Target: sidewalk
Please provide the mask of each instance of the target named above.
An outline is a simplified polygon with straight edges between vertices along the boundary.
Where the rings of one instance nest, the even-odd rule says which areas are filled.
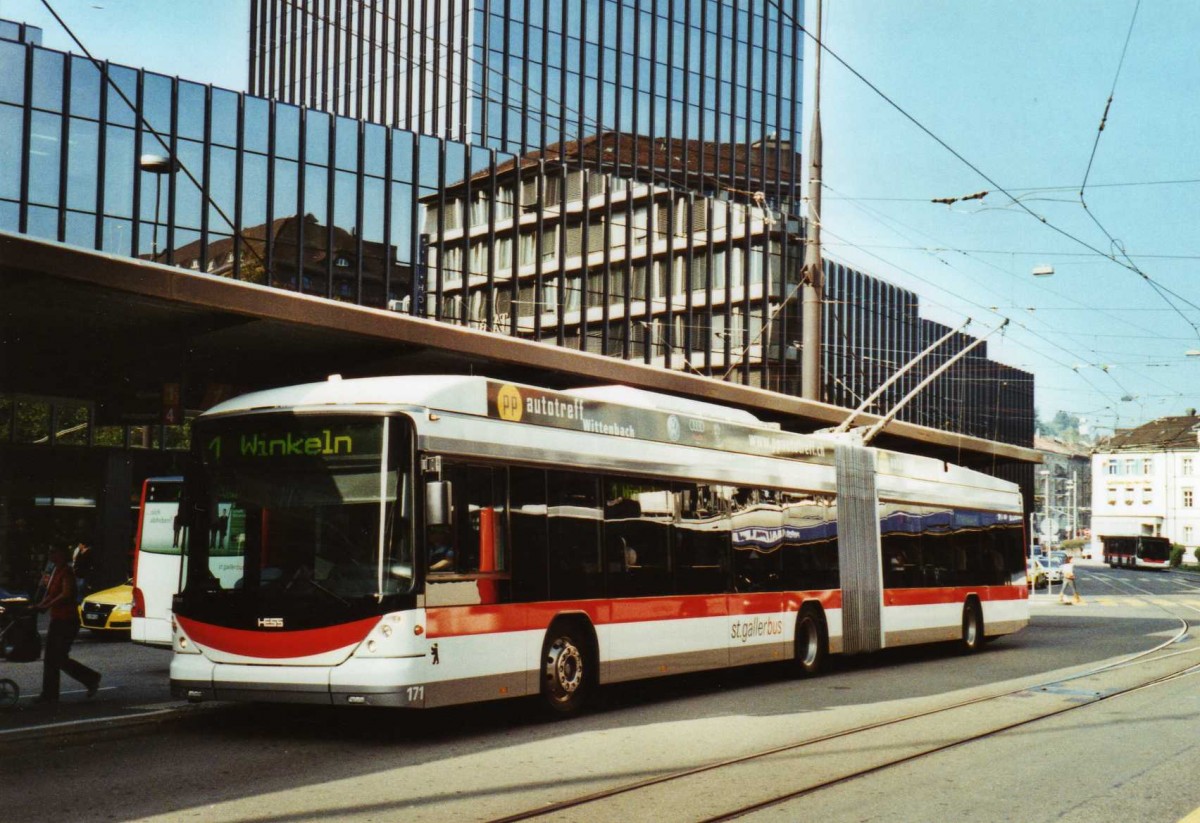
[[[71,657],[100,672],[103,678],[96,696],[89,699],[82,685],[63,674],[59,704],[36,704],[33,699],[40,693],[43,665],[41,660],[25,663],[13,663],[0,658],[0,677],[14,680],[20,688],[20,699],[17,706],[0,710],[0,744],[37,737],[83,733],[92,729],[161,721],[199,708],[170,697],[169,690],[170,651],[131,644],[127,634],[107,638],[82,630],[72,649]],[[47,619],[43,614],[38,623],[44,639]]]

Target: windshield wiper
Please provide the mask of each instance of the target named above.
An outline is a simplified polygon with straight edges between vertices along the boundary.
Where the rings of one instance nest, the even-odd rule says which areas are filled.
[[[304,574],[304,569],[298,569],[292,579],[284,588],[285,591],[290,591],[297,583],[302,582],[314,589],[320,591],[336,600],[344,606],[348,606],[351,604],[335,592],[325,586],[309,574]]]

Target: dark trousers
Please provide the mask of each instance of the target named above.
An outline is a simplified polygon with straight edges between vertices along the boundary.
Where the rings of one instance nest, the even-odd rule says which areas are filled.
[[[79,624],[73,619],[51,619],[47,633],[44,660],[42,695],[45,699],[57,699],[60,687],[60,670],[86,686],[90,687],[99,682],[99,673],[69,657],[70,648],[79,631]]]

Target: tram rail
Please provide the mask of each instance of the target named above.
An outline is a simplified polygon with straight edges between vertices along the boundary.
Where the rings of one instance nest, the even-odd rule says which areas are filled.
[[[1115,581],[1170,615],[1180,623],[1177,633],[1150,649],[1058,677],[857,726],[778,746],[599,790],[494,819],[492,823],[541,819],[576,818],[582,812],[593,818],[609,819],[636,816],[636,809],[670,808],[672,794],[691,800],[713,795],[712,808],[693,817],[707,822],[730,820],[760,811],[961,746],[1200,673],[1200,648],[1173,649],[1198,622],[1184,619],[1153,599],[1162,595],[1121,580]],[[818,757],[824,753],[835,766],[817,764],[809,771],[797,770],[797,758]],[[754,769],[754,780],[738,780],[738,772]],[[846,751],[864,752],[855,766]],[[737,787],[730,791],[713,792],[713,786]],[[802,785],[797,785],[797,774],[804,775]],[[1181,607],[1200,612],[1195,607],[1180,603]],[[1119,588],[1110,580],[1103,581],[1112,588]]]

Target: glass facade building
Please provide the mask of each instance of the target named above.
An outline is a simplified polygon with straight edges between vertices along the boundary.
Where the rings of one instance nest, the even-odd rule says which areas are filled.
[[[322,297],[799,395],[802,257],[800,0],[566,0],[252,0],[251,95],[42,48],[38,29],[0,21],[0,229]],[[95,398],[34,396],[0,383],[0,580],[40,569],[31,548],[94,531],[118,576],[131,535],[129,491],[149,473],[173,473],[188,427],[149,427],[108,417]],[[823,334],[824,400],[850,408],[946,329],[920,317],[918,295],[828,262]],[[982,346],[945,374],[899,415],[902,420],[1018,445],[1032,445],[1033,375],[987,360]],[[896,385],[879,406],[885,409],[970,338],[962,335]],[[219,399],[187,385],[181,408],[203,408]],[[1029,468],[1001,468],[997,472],[1029,484]]]
[[[310,0],[251,0],[249,86],[252,94],[523,156],[549,147],[616,133],[626,139],[603,145],[616,153],[607,159],[580,153],[576,162],[603,161],[620,171],[670,185],[699,171],[710,184],[709,193],[759,193],[776,209],[795,211],[800,156],[791,151],[802,139],[803,0]]]
[[[339,0],[284,3],[262,0],[251,4],[257,30],[251,74],[278,96],[273,100],[58,52],[16,39],[0,39],[0,156],[20,160],[0,164],[0,228],[209,273],[798,394],[803,223],[799,218],[799,4],[578,0],[553,7],[544,2],[406,3]],[[917,296],[866,275],[829,263],[824,335],[825,399],[849,407],[937,336],[937,326],[919,317]],[[1032,377],[989,361],[978,349],[900,415],[901,419],[1021,445],[1032,442]],[[463,88],[462,121],[394,104],[412,99],[443,100],[428,84],[430,73]],[[403,73],[383,59],[409,39],[440,45],[426,56],[407,50]],[[432,17],[447,23],[438,38],[413,35],[409,22]],[[893,400],[937,364],[935,359],[894,388]],[[489,86],[497,64],[507,84]],[[148,154],[175,162],[145,162]]]

